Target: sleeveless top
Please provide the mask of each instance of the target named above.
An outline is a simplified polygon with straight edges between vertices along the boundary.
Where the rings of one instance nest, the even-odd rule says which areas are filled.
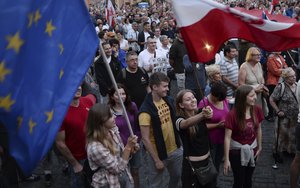
[[[251,65],[249,63],[245,62],[240,66],[245,66],[246,73],[245,84],[252,86],[255,89],[259,84],[263,84],[264,82],[263,73],[262,68],[260,63],[257,63],[256,66],[257,66],[255,70],[253,70]],[[266,116],[268,112],[269,111],[264,109],[267,107],[262,105],[266,105],[265,98],[264,100],[262,93],[257,93],[256,92],[257,96],[256,104],[260,106],[263,110]]]

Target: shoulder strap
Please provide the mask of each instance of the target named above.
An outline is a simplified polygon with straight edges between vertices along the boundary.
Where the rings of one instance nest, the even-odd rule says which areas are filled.
[[[142,74],[146,74],[146,72],[144,68],[140,67],[137,68],[139,69],[144,73]]]
[[[122,69],[122,78],[125,82],[126,78],[126,68]]]
[[[280,93],[280,97],[281,99],[284,93],[285,87],[285,86],[284,82],[282,82],[280,83],[281,87]]]

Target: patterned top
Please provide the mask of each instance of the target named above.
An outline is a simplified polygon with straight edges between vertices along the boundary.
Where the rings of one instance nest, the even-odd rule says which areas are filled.
[[[287,118],[293,118],[297,117],[298,113],[298,103],[296,99],[296,93],[292,94],[294,93],[292,91],[287,84],[285,84],[284,91],[281,97],[281,84],[278,84],[275,88],[271,96],[272,98],[273,96],[274,101],[278,101],[278,105],[279,109],[283,111]]]
[[[119,175],[125,170],[130,179],[131,182],[133,182],[132,178],[129,172],[127,166],[128,162],[121,157],[121,153],[119,149],[119,154],[113,156],[109,149],[105,147],[102,143],[95,141],[92,142],[88,143],[87,148],[87,152],[89,164],[92,170],[96,170],[99,167],[103,167],[98,170],[93,176],[91,185],[95,188],[102,187],[109,184],[109,187],[120,188],[119,179]],[[124,148],[119,135],[117,127],[109,131],[114,141],[118,147],[123,150]]]

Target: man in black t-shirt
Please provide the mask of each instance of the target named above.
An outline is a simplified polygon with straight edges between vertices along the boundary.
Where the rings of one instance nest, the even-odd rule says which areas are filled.
[[[126,58],[127,68],[124,68],[117,77],[117,82],[120,83],[124,84],[128,90],[132,101],[136,103],[136,104],[139,109],[146,95],[150,90],[148,82],[149,82],[149,78],[147,73],[143,68],[139,67],[138,66],[138,58],[137,53],[133,51],[129,51],[126,55]]]

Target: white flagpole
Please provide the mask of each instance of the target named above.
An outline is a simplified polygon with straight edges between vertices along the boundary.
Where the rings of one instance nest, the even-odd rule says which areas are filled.
[[[126,109],[123,102],[121,98],[121,96],[118,90],[117,84],[113,75],[112,71],[110,67],[105,53],[104,54],[104,50],[102,46],[102,42],[99,46],[99,50],[101,54],[105,64],[111,80],[113,84],[113,88],[114,87],[116,92],[117,92],[118,97],[123,110],[123,116],[124,116],[127,123],[128,128],[131,136],[135,135],[134,134],[132,130],[132,129],[128,116]]]

